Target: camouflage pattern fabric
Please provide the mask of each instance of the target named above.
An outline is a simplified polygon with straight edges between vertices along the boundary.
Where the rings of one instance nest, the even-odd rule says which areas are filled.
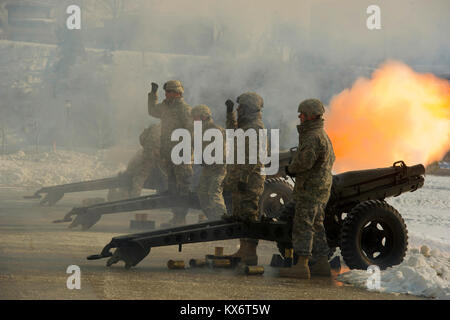
[[[222,184],[226,174],[225,166],[203,166],[197,190],[197,193],[202,209],[209,220],[218,220],[227,212],[223,196],[223,189]]]
[[[192,164],[186,164],[174,165],[171,159],[171,150],[179,142],[175,141],[171,141],[172,132],[176,129],[183,128],[189,130],[192,136],[193,128],[193,121],[191,115],[191,107],[186,103],[182,97],[170,99],[166,99],[162,102],[158,104],[158,97],[157,93],[150,92],[148,95],[148,115],[161,119],[161,134],[160,145],[161,167],[166,171],[168,178],[168,185],[169,193],[180,195],[187,195],[190,191],[191,178],[193,174]],[[175,210],[181,215],[186,215],[188,211],[186,207]]]
[[[226,173],[226,166],[225,161],[226,153],[226,144],[224,140],[223,147],[223,153],[224,155],[223,164],[212,164],[208,165],[204,163],[202,165],[202,170],[197,189],[197,193],[202,209],[209,220],[218,220],[227,212],[223,196],[223,183]],[[202,121],[202,127],[203,131],[210,129],[219,129],[222,133],[223,137],[226,137],[223,128],[215,124],[211,117],[207,120]],[[202,151],[210,143],[205,141],[203,142]]]
[[[247,190],[244,192],[238,190],[232,191],[232,215],[242,220],[257,221],[259,216],[259,199],[263,193],[264,187],[265,176],[263,176],[258,173],[250,173],[248,180]]]
[[[331,142],[323,128],[325,120],[321,119],[309,120],[304,122],[298,126],[299,138],[299,145],[298,150],[288,168],[291,174],[295,174],[295,185],[293,195],[296,204],[292,235],[294,251],[299,255],[308,256],[327,256],[329,250],[323,225],[324,215],[324,209],[330,195],[332,180],[332,174],[331,170],[335,159],[334,153]]]
[[[300,199],[296,199],[295,214],[293,221],[292,233],[293,247],[295,252],[300,256],[312,256],[317,257],[328,256],[329,250],[327,242],[325,229],[323,224],[324,216],[324,208],[326,204],[324,204],[317,202],[312,202],[311,199],[306,198],[302,200]]]
[[[150,92],[148,96],[148,111],[151,116],[161,119],[161,129],[160,152],[162,167],[167,171],[169,182],[169,192],[182,195],[186,195],[189,191],[190,184],[189,180],[193,173],[192,165],[186,164],[174,165],[171,159],[171,150],[179,142],[175,141],[171,141],[171,137],[172,133],[175,129],[182,128],[189,130],[192,135],[193,129],[193,123],[191,115],[191,107],[186,103],[182,97],[175,98],[170,100],[166,99],[161,103],[157,103],[158,99],[157,93]]]
[[[154,162],[149,159],[144,157],[144,152],[141,148],[135,155],[128,164],[125,174],[129,175],[130,179],[130,184],[128,192],[129,198],[139,197],[141,194],[143,186],[145,182],[148,177],[154,163]]]
[[[228,174],[226,178],[226,184],[230,189],[232,193],[232,215],[241,219],[255,221],[259,218],[259,212],[258,203],[264,189],[265,176],[261,174],[262,163],[258,160],[256,164],[249,164],[249,139],[245,139],[245,164],[236,164],[237,148],[236,139],[234,145],[235,164],[227,166]],[[231,112],[227,112],[227,121],[226,125],[227,129],[242,129],[245,131],[249,129],[255,129],[257,134],[259,129],[265,129],[262,120],[261,108],[263,107],[263,102],[261,97],[254,93],[244,93],[237,99],[241,103],[245,102],[247,105],[238,107],[238,117],[236,120],[236,111]],[[241,192],[238,188],[238,182],[246,183],[246,190]]]
[[[141,195],[142,189],[146,180],[153,177],[150,176],[157,170],[164,176],[166,176],[160,165],[160,137],[161,127],[159,123],[148,127],[142,132],[139,138],[142,149],[138,150],[128,163],[126,171],[121,174],[128,176],[130,183],[127,190],[109,190],[108,199],[110,201],[137,197]]]

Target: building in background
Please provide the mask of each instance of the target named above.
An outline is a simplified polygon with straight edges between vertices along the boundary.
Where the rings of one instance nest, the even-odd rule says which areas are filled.
[[[7,40],[34,42],[41,43],[56,43],[55,25],[54,13],[51,6],[47,4],[39,2],[23,1],[9,1],[4,7],[7,12],[6,36]]]

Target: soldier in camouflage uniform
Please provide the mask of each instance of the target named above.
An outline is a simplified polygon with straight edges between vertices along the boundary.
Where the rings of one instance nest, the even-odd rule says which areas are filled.
[[[332,181],[332,168],[335,158],[332,144],[324,129],[324,121],[322,116],[325,111],[323,104],[318,99],[308,99],[300,103],[298,110],[301,123],[298,127],[299,137],[299,143],[298,150],[291,163],[285,170],[291,175],[295,175],[295,185],[293,193],[293,198],[296,203],[292,231],[292,238],[294,251],[299,257],[297,264],[290,268],[280,269],[280,276],[309,279],[311,275],[331,276],[330,266],[328,262],[328,255],[329,251],[323,222],[325,213],[324,209],[330,196]],[[315,257],[316,262],[310,269],[307,263],[311,256]]]
[[[245,139],[245,164],[237,164],[236,157],[237,153],[235,140],[235,160],[234,164],[227,167],[229,174],[227,177],[227,184],[231,186],[232,198],[232,216],[240,220],[249,221],[257,221],[259,214],[258,203],[264,189],[265,176],[260,173],[263,165],[258,159],[256,164],[249,164],[249,139]],[[234,104],[231,100],[227,100],[226,104],[227,108],[227,129],[243,129],[245,131],[249,129],[254,129],[259,139],[258,130],[264,128],[262,117],[263,99],[257,94],[252,92],[248,92],[241,95],[237,98],[238,105],[237,112],[238,116],[236,121],[236,112],[233,110]],[[231,256],[240,257],[242,262],[251,265],[256,265],[258,260],[256,249],[258,242],[256,239],[245,239],[240,239],[240,249]],[[258,148],[259,141],[257,141],[258,145],[253,147]]]
[[[128,163],[126,171],[118,175],[126,175],[130,183],[128,188],[110,189],[108,195],[108,201],[113,201],[117,200],[137,197],[141,195],[141,192],[145,182],[148,178],[155,180],[155,184],[160,185],[161,190],[165,188],[167,178],[159,163],[160,161],[160,136],[161,128],[160,124],[154,124],[145,129],[141,134],[139,139],[142,147],[133,157]]]
[[[168,179],[168,193],[176,195],[188,195],[190,192],[190,180],[193,174],[192,164],[186,164],[174,165],[171,159],[171,149],[179,142],[171,141],[172,132],[176,129],[181,128],[188,129],[192,136],[193,128],[193,123],[191,115],[191,107],[184,101],[183,97],[184,89],[180,81],[176,80],[171,80],[164,84],[165,95],[166,99],[158,104],[158,97],[157,93],[158,87],[157,83],[152,83],[152,89],[148,96],[148,109],[149,115],[161,119],[161,140],[160,145],[161,165],[167,173]],[[188,208],[178,207],[174,207],[174,216],[171,222],[174,225],[178,225],[185,224],[185,218],[188,212]]]
[[[223,183],[226,173],[226,166],[225,161],[226,153],[225,140],[224,138],[223,147],[223,163],[206,164],[203,160],[202,165],[202,169],[197,189],[197,193],[201,207],[206,216],[210,220],[217,220],[226,214],[226,209],[223,196]],[[198,105],[192,109],[192,116],[194,121],[202,121],[202,133],[209,129],[217,129],[221,131],[223,137],[225,137],[225,133],[222,127],[217,125],[213,122],[211,110],[205,105]],[[203,140],[202,152],[209,143],[204,141]]]

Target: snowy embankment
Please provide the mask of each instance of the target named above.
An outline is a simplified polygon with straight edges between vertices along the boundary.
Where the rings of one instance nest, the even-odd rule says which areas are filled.
[[[405,293],[432,298],[450,299],[450,177],[426,175],[424,187],[412,193],[407,193],[395,198],[390,198],[387,202],[398,210],[404,219],[408,229],[409,239],[409,249],[404,260],[400,265],[381,271],[379,292]],[[353,270],[340,275],[338,280],[365,288],[367,280],[371,274],[364,270]]]
[[[0,186],[15,187],[34,187],[47,186],[110,177],[125,169],[125,165],[112,162],[108,160],[106,152],[99,151],[93,154],[89,154],[71,151],[42,152],[36,153],[25,153],[23,150],[13,154],[0,156]]]

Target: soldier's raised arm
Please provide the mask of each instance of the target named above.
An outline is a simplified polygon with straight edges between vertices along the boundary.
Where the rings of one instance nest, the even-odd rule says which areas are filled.
[[[315,149],[314,141],[308,140],[301,143],[297,152],[294,156],[292,161],[288,168],[290,173],[295,174],[310,170],[312,168],[318,157],[318,155]]]
[[[237,127],[236,113],[237,112],[233,111],[234,103],[232,100],[228,99],[225,103],[225,104],[227,108],[226,121],[226,129],[236,129]]]
[[[148,95],[148,111],[149,115],[154,117],[159,118],[161,117],[162,111],[163,106],[160,104],[158,104],[158,96],[157,94],[158,86],[157,84],[152,82],[151,85],[152,88]]]

